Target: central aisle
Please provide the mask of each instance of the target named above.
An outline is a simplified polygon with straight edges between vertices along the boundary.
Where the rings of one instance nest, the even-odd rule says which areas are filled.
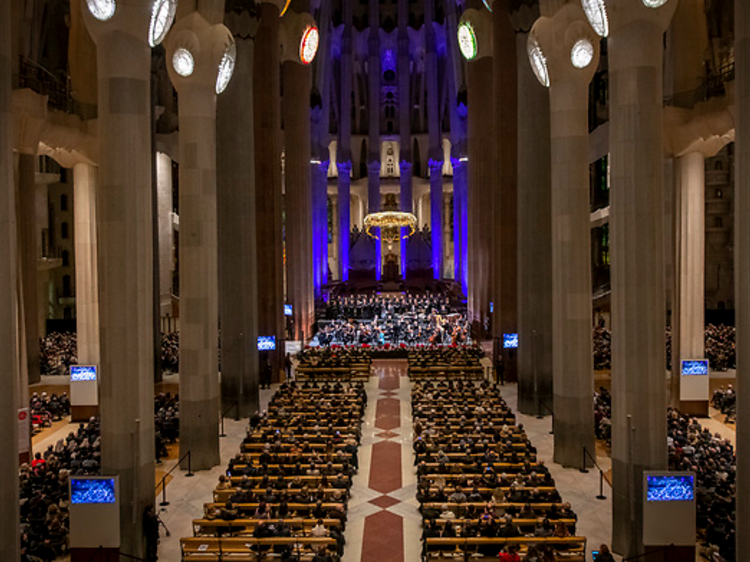
[[[416,498],[416,476],[412,446],[411,388],[407,374],[407,360],[374,360],[373,375],[366,385],[368,401],[363,427],[359,459],[359,471],[353,479],[343,562],[403,562],[420,560],[421,519]]]

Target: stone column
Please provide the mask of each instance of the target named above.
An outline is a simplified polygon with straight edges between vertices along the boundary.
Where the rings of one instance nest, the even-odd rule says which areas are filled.
[[[96,210],[97,188],[97,170],[92,164],[81,162],[73,166],[74,182],[74,225],[77,341],[78,363],[85,365],[99,365],[100,359],[99,292],[97,265],[97,215]]]
[[[495,116],[497,143],[497,180],[493,189],[494,203],[494,215],[493,219],[495,246],[492,256],[494,280],[491,299],[495,303],[492,323],[494,337],[501,340],[503,333],[518,333],[518,266],[517,262],[518,220],[517,212],[518,186],[518,101],[517,97],[518,79],[516,64],[516,43],[515,32],[511,24],[508,0],[494,0],[492,16],[493,24],[494,65],[495,83],[499,85],[495,93]],[[517,350],[500,348],[505,380],[517,380],[518,362]]]
[[[329,162],[326,158],[318,162],[311,163],[313,207],[313,224],[312,228],[313,246],[314,298],[318,299],[322,298],[322,286],[328,282],[328,232],[327,209],[327,191]]]
[[[237,403],[237,417],[247,417],[259,410],[259,364],[257,346],[259,305],[258,301],[257,252],[256,180],[253,88],[254,54],[253,20],[246,11],[238,12],[230,11],[225,16],[225,23],[234,35],[237,52],[237,61],[232,79],[227,88],[217,101],[217,190],[219,302],[219,314],[221,330],[221,384],[222,412]]]
[[[409,5],[408,0],[398,0],[398,29],[397,40],[398,56],[397,60],[399,137],[400,198],[399,205],[402,212],[412,212],[413,206],[412,147],[411,124],[411,113],[412,109],[410,89],[411,78],[410,67],[410,43],[408,29]],[[405,279],[409,268],[408,251],[409,246],[408,241],[405,237],[408,233],[407,229],[402,229],[400,245],[402,278]]]
[[[283,278],[282,203],[281,162],[280,64],[279,13],[284,4],[283,0],[267,0],[260,3],[260,21],[255,40],[255,61],[253,72],[254,137],[263,141],[255,144],[255,158],[257,234],[257,258],[258,334],[264,336],[276,336],[277,352],[269,355],[274,371],[278,373],[282,367],[285,333]]]
[[[100,308],[100,383],[102,474],[119,475],[121,515],[121,552],[144,558],[146,547],[142,519],[144,508],[154,502],[155,475],[154,471],[153,358],[153,266],[151,106],[150,89],[151,50],[148,41],[151,3],[143,0],[113,5],[115,12],[111,19],[101,22],[84,7],[84,21],[97,46],[98,122],[100,150],[97,201],[98,269]]]
[[[467,65],[468,115],[468,255],[468,303],[469,317],[480,333],[484,333],[484,324],[489,315],[490,285],[492,277],[490,255],[490,249],[493,237],[489,231],[492,212],[492,190],[496,177],[496,136],[494,132],[494,84],[492,54],[493,50],[491,20],[488,12],[469,9],[463,13],[461,20],[472,24],[477,44],[477,52]]]
[[[180,327],[180,456],[190,451],[192,467],[199,470],[208,469],[220,463],[218,430],[220,403],[218,369],[218,266],[216,170],[216,96],[225,90],[236,59],[236,48],[231,33],[221,24],[211,25],[200,12],[194,12],[178,21],[171,32],[167,46],[168,73],[179,95],[180,152],[180,242],[179,249],[181,318]],[[191,56],[194,68],[188,71],[177,64],[178,56]],[[231,60],[231,68],[224,66],[227,60]]]
[[[320,164],[314,165],[312,170],[313,178],[313,235],[314,245],[312,257],[313,263],[315,296],[316,300],[323,299],[322,287],[328,283],[328,201],[327,196],[329,160],[330,130],[330,112],[333,76],[333,60],[331,54],[332,36],[331,19],[332,1],[326,0],[320,3],[319,16],[319,25],[320,33],[319,50],[322,56],[316,61],[314,84],[320,95],[321,102],[320,109],[312,110],[313,157],[319,160]]]
[[[577,5],[567,4],[553,15],[538,19],[529,35],[527,51],[531,59],[540,50],[547,61],[547,82],[550,86],[551,185],[552,267],[552,320],[554,391],[554,428],[555,434],[554,461],[566,467],[580,467],[584,447],[593,456],[595,452],[595,438],[592,416],[593,379],[590,226],[590,215],[588,172],[588,86],[597,66],[599,39],[589,25],[581,8]],[[591,53],[576,66],[570,61],[574,50],[582,47]]]
[[[158,226],[160,293],[160,313],[162,317],[172,315],[172,278],[174,267],[173,251],[174,251],[172,215],[173,211],[173,190],[172,161],[169,156],[157,151],[156,158],[156,170],[158,217]]]
[[[23,318],[23,326],[22,337],[25,348],[25,364],[28,384],[38,383],[41,379],[40,368],[40,350],[39,346],[40,330],[37,296],[37,263],[38,259],[37,244],[36,205],[36,162],[37,156],[33,153],[19,153],[18,158],[18,215],[17,219],[18,229],[20,269],[19,285]]]
[[[518,121],[524,125],[518,129],[518,246],[519,291],[518,326],[520,346],[518,350],[518,403],[520,411],[527,414],[547,414],[542,403],[551,409],[553,401],[552,348],[552,246],[549,90],[543,87],[534,76],[528,61],[527,46],[528,33],[518,33],[517,37],[518,83]]]
[[[5,319],[0,328],[0,360],[4,366],[0,378],[3,388],[0,398],[0,433],[3,453],[0,457],[0,555],[3,560],[14,561],[20,559],[20,524],[19,513],[17,408],[19,372],[16,323],[11,320],[17,317],[17,289],[16,206],[13,176],[13,152],[11,118],[11,2],[1,2],[0,7],[0,241],[0,317]]]
[[[674,376],[679,376],[682,359],[703,358],[705,353],[705,156],[697,151],[678,157],[679,204],[679,222],[677,235],[678,269],[677,292],[679,316],[675,319],[679,322],[678,341],[673,337],[672,344],[673,357],[672,370]]]
[[[735,287],[750,287],[750,206],[750,2],[735,2],[735,39],[737,130],[736,136],[735,225],[734,247],[735,255]],[[750,385],[738,385],[737,404],[736,444],[737,458],[737,498],[743,498],[750,489],[750,433]],[[750,299],[746,291],[737,290],[735,296],[737,325],[736,342],[738,375],[750,372]],[[740,501],[736,504],[736,528],[741,531],[747,529],[750,524],[750,502]],[[736,552],[750,552],[750,532],[736,532]],[[1,290],[0,294],[8,294]]]
[[[467,287],[467,207],[466,203],[467,191],[467,163],[460,157],[451,157],[453,169],[454,209],[454,253],[455,279],[462,286],[462,290],[466,295]]]
[[[656,10],[639,2],[609,0],[611,36],[608,41],[610,78],[610,141],[612,185],[610,211],[612,299],[612,377],[613,411],[612,429],[613,501],[613,548],[627,558],[644,553],[642,534],[642,471],[667,468],[666,425],[665,344],[664,337],[666,320],[663,242],[663,152],[662,83],[663,35],[677,4],[671,0]]]
[[[431,211],[430,224],[433,278],[439,280],[443,278],[443,191],[442,174],[443,160],[442,137],[442,124],[439,113],[439,95],[437,53],[435,30],[433,23],[434,15],[434,0],[426,0],[424,4],[425,24],[425,70],[427,85],[427,111],[429,147],[428,152],[428,162],[430,177],[430,207]]]
[[[368,163],[368,202],[366,214],[374,213],[380,211],[381,202],[380,185],[380,174],[381,164],[379,160],[373,160]],[[380,280],[382,269],[382,259],[381,255],[382,249],[382,244],[380,238],[373,241],[375,250],[373,255],[376,275],[376,279]],[[374,231],[379,237],[379,229],[374,229]]]
[[[283,66],[284,96],[282,104],[284,119],[285,149],[285,202],[287,269],[287,291],[294,315],[296,339],[310,338],[314,319],[313,269],[312,260],[313,242],[312,219],[311,160],[310,93],[312,86],[311,68],[300,59],[300,44],[307,29],[315,24],[309,14],[287,13],[284,20],[283,55]]]
[[[468,294],[467,275],[467,197],[466,142],[466,107],[465,103],[458,104],[458,87],[463,81],[461,65],[456,42],[450,41],[450,53],[447,57],[448,103],[450,109],[451,147],[451,161],[453,169],[454,207],[454,278],[461,286],[463,294]],[[455,3],[448,1],[446,5],[446,28],[449,37],[456,37],[457,28],[455,10]]]
[[[351,162],[347,161],[346,162],[338,161],[338,206],[338,226],[339,277],[340,281],[344,282],[348,281],[349,273],[349,251],[351,227],[351,217],[350,202]]]
[[[443,261],[443,245],[442,241],[443,231],[443,189],[442,176],[443,160],[428,160],[430,179],[430,224],[433,278],[438,279],[442,279]]]
[[[342,3],[344,26],[341,42],[340,85],[340,105],[339,132],[337,150],[338,182],[338,210],[339,236],[338,240],[339,266],[339,278],[343,283],[349,280],[349,260],[351,221],[351,172],[352,166],[351,155],[352,103],[352,56],[353,8],[350,2]]]
[[[370,2],[368,6],[369,11],[368,64],[368,202],[367,213],[379,212],[381,204],[380,181],[380,130],[381,126],[380,119],[381,104],[380,95],[381,62],[380,57],[380,13],[379,2]],[[379,239],[375,241],[375,250],[374,255],[376,280],[380,280],[382,271],[382,245]],[[379,229],[375,229],[375,233],[379,236]]]

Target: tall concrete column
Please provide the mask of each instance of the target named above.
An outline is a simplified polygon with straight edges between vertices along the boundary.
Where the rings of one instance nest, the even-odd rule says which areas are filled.
[[[380,181],[380,131],[381,127],[380,116],[381,109],[380,90],[381,67],[380,54],[380,11],[378,2],[369,2],[368,8],[369,12],[368,63],[368,171],[368,213],[379,212],[381,204]],[[380,281],[382,270],[382,244],[378,238],[375,242],[375,252],[374,256],[376,279]],[[375,229],[379,237],[379,229]]]
[[[492,30],[489,12],[467,9],[462,16],[461,21],[471,23],[476,37],[477,52],[467,65],[468,115],[468,285],[468,305],[469,317],[480,334],[484,333],[484,325],[489,315],[490,289],[492,277],[490,253],[493,237],[489,230],[492,211],[492,192],[496,178],[497,141],[494,132],[494,91]]]
[[[341,43],[339,132],[337,150],[338,182],[338,213],[339,235],[338,239],[339,269],[339,280],[343,282],[349,281],[349,260],[351,221],[351,171],[352,167],[351,153],[352,107],[352,61],[353,7],[351,2],[343,2],[342,6],[344,26]]]
[[[454,225],[454,269],[455,280],[462,286],[462,290],[466,295],[467,285],[467,207],[466,203],[467,191],[467,163],[460,158],[452,157],[454,201],[453,217]]]
[[[318,48],[322,56],[316,60],[314,84],[320,95],[321,103],[320,108],[312,111],[313,156],[321,162],[313,167],[313,226],[312,230],[314,243],[312,258],[313,262],[315,298],[322,299],[322,287],[328,283],[328,201],[327,196],[329,160],[330,128],[330,111],[333,77],[333,60],[331,54],[332,41],[331,18],[332,0],[324,0],[320,3],[319,18],[320,39]]]
[[[179,95],[180,155],[180,238],[179,253],[181,312],[180,331],[180,456],[190,451],[192,467],[199,470],[208,469],[220,463],[219,440],[220,391],[218,373],[218,270],[216,156],[216,97],[225,90],[232,73],[220,65],[231,58],[231,69],[236,59],[236,47],[231,34],[223,24],[210,24],[201,13],[196,11],[176,23],[170,34],[167,46],[168,73]],[[188,72],[177,64],[177,57],[187,54],[193,58],[193,68]]]
[[[552,246],[550,136],[550,111],[549,90],[541,85],[534,75],[529,64],[527,50],[528,33],[518,33],[517,37],[518,101],[518,121],[524,125],[518,129],[518,265],[519,272],[518,331],[521,344],[518,350],[518,403],[520,411],[527,414],[546,414],[543,404],[551,409],[553,401],[552,348]]]
[[[380,181],[380,176],[381,164],[379,160],[373,160],[368,163],[368,202],[366,214],[375,213],[380,211],[381,204]],[[375,251],[374,254],[376,279],[380,280],[382,269],[382,243],[379,238],[374,240]],[[379,237],[379,229],[374,229],[374,233]]]
[[[736,91],[737,123],[736,135],[735,224],[734,249],[735,261],[735,287],[750,287],[750,2],[735,2],[735,58],[737,87]],[[750,402],[750,385],[741,384],[737,390],[737,418],[736,431],[737,473],[737,498],[744,498],[750,489]],[[750,371],[750,295],[745,291],[737,290],[735,295],[737,372],[740,377]],[[736,507],[736,529],[745,530],[750,524],[750,502],[738,501]],[[750,532],[736,532],[736,552],[750,552]]]
[[[433,278],[440,280],[443,276],[443,187],[442,176],[443,160],[428,160],[430,183],[430,224]]]
[[[705,158],[702,153],[693,152],[677,158],[678,167],[677,178],[679,182],[679,223],[677,235],[678,267],[677,294],[679,315],[676,319],[679,323],[678,338],[672,340],[673,363],[673,373],[679,374],[680,360],[702,358],[705,354],[705,166]]]
[[[232,31],[237,51],[237,60],[231,81],[217,102],[217,204],[218,234],[219,314],[221,330],[221,388],[222,412],[237,404],[237,417],[247,417],[259,410],[258,310],[256,183],[253,83],[255,41],[246,22],[254,22],[247,11],[238,12],[230,11],[225,16],[225,24]]]
[[[665,343],[664,338],[666,320],[663,242],[663,154],[662,81],[663,35],[677,4],[671,0],[656,10],[638,2],[611,0],[607,3],[610,13],[610,35],[609,39],[611,190],[610,211],[611,254],[613,437],[613,549],[625,557],[644,553],[642,533],[642,471],[667,468],[666,427]]]
[[[143,509],[154,502],[155,475],[154,470],[153,361],[153,240],[151,114],[150,85],[151,51],[148,41],[151,3],[144,0],[115,4],[114,16],[106,21],[97,20],[86,7],[83,11],[85,23],[97,46],[98,120],[100,150],[97,201],[98,271],[100,306],[100,383],[102,474],[119,475],[121,515],[121,553],[144,558],[146,549],[142,520]]]
[[[36,155],[32,153],[19,153],[18,158],[18,226],[20,273],[19,285],[23,318],[23,329],[22,333],[25,359],[26,378],[29,384],[37,383],[41,380],[39,339],[41,335],[37,299],[37,262],[38,258],[37,247],[36,202]]]
[[[437,53],[436,38],[434,24],[434,0],[424,0],[425,26],[425,70],[427,85],[427,112],[429,145],[428,154],[428,163],[430,176],[431,242],[433,278],[438,280],[443,278],[443,191],[442,175],[443,159],[442,136],[442,124],[439,113],[439,95]]]
[[[16,206],[13,176],[13,152],[11,118],[11,2],[1,2],[0,7],[0,241],[0,317],[6,319],[0,328],[0,360],[4,366],[0,379],[3,389],[0,395],[0,440],[3,450],[0,461],[0,559],[12,561],[20,560],[20,533],[18,471],[18,436],[17,423],[18,395],[17,326],[13,320],[17,313],[17,289]]]
[[[493,322],[493,336],[501,341],[503,333],[518,333],[518,218],[517,214],[518,184],[518,102],[517,95],[518,81],[515,32],[511,23],[509,0],[494,0],[492,11],[495,84],[502,85],[495,89],[495,116],[497,143],[497,180],[493,190],[495,216],[493,218],[495,246],[492,254],[493,272],[493,285],[491,299],[494,303]],[[517,380],[518,362],[517,350],[500,347],[505,380]]]
[[[397,66],[398,85],[399,151],[399,168],[400,198],[399,207],[402,212],[412,212],[413,206],[412,148],[411,125],[411,117],[412,105],[411,101],[410,44],[408,28],[409,6],[409,0],[398,0],[398,23],[397,46],[398,51]],[[400,245],[402,278],[406,278],[409,267],[407,230],[402,228]]]
[[[78,363],[85,365],[98,365],[100,361],[99,290],[97,266],[97,215],[96,211],[97,187],[97,169],[91,163],[79,162],[73,166],[74,182],[74,225],[77,341]]]
[[[466,107],[465,103],[458,104],[458,88],[463,82],[462,69],[457,41],[449,41],[449,55],[447,59],[448,100],[451,135],[451,161],[453,169],[454,207],[454,278],[461,286],[463,294],[468,294],[467,271],[467,194],[466,137]],[[446,16],[446,29],[449,37],[456,37],[457,28],[455,3],[449,0],[445,2]]]
[[[346,162],[338,161],[338,186],[337,203],[338,211],[338,239],[339,265],[339,280],[343,282],[348,281],[349,275],[349,251],[351,227],[351,162],[347,161]]]
[[[156,170],[158,217],[159,270],[160,316],[172,316],[172,277],[174,269],[173,248],[174,242],[172,218],[173,208],[173,190],[172,159],[166,154],[157,151],[156,158]]]
[[[322,298],[322,288],[328,281],[328,231],[327,194],[329,159],[324,159],[319,162],[315,162],[311,164],[313,207],[313,220],[312,233],[314,246],[312,255],[314,278],[314,295],[316,299]],[[326,154],[328,153],[326,146]]]
[[[315,24],[309,14],[288,13],[284,18],[283,65],[284,97],[282,103],[285,139],[285,199],[287,270],[287,291],[294,315],[296,339],[310,338],[314,319],[312,217],[311,139],[310,114],[310,93],[312,86],[311,68],[300,59],[300,45],[306,30]]]
[[[260,21],[255,40],[255,61],[253,72],[254,136],[264,141],[255,143],[257,240],[257,256],[258,334],[264,336],[276,336],[277,352],[269,355],[273,370],[278,373],[282,366],[285,332],[283,277],[282,200],[281,160],[280,52],[279,16],[284,0],[267,0],[260,3]]]
[[[552,292],[552,339],[553,343],[555,462],[567,467],[580,467],[584,447],[593,457],[595,449],[595,438],[592,417],[593,378],[589,184],[588,179],[588,86],[598,63],[598,39],[578,5],[568,4],[552,15],[538,19],[529,35],[527,51],[531,61],[539,61],[535,54],[541,51],[547,62],[550,108],[551,166]],[[576,67],[571,61],[573,50],[583,45],[591,54]]]

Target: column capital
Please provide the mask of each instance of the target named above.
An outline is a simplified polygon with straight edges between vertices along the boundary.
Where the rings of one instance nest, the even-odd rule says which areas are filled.
[[[556,83],[573,81],[588,84],[593,77],[598,65],[600,37],[593,30],[580,6],[576,4],[566,4],[549,16],[542,16],[537,20],[528,36],[527,51],[531,67],[540,82],[547,87]]]
[[[233,71],[236,59],[236,46],[231,32],[222,24],[211,24],[198,12],[196,11],[178,21],[171,30],[166,42],[166,57],[168,74],[173,85],[180,95],[196,87],[210,87],[213,93],[221,93],[228,84]]]
[[[374,160],[369,162],[367,166],[368,168],[368,175],[379,174],[381,169],[381,162],[378,160]]]
[[[450,159],[451,165],[454,170],[464,168],[468,163],[468,158],[464,156],[456,157],[452,156]]]
[[[319,42],[319,33],[317,25],[312,15],[306,12],[288,12],[281,23],[280,38],[282,47],[281,60],[282,64],[286,62],[293,62],[304,65],[310,65],[316,56]]]
[[[428,161],[428,165],[431,175],[433,172],[437,172],[442,171],[442,170],[444,163],[442,160],[435,160],[431,158]]]
[[[411,161],[407,160],[402,160],[399,162],[399,166],[402,176],[406,173],[411,173],[411,172],[413,165]]]
[[[113,0],[99,0],[92,2],[85,2],[81,0],[83,5],[82,10],[82,16],[86,26],[94,42],[98,44],[100,39],[114,32],[124,33],[141,42],[152,47],[161,43],[172,25],[175,16],[177,5],[177,0],[130,0],[126,2],[117,2]]]

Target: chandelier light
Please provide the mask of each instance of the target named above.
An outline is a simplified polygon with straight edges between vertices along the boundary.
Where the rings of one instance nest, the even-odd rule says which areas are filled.
[[[412,213],[391,210],[368,214],[364,220],[364,228],[366,233],[373,238],[382,240],[390,244],[401,239],[401,229],[406,227],[409,231],[403,238],[407,238],[416,232],[417,218]],[[377,228],[380,228],[380,237],[372,230]]]

